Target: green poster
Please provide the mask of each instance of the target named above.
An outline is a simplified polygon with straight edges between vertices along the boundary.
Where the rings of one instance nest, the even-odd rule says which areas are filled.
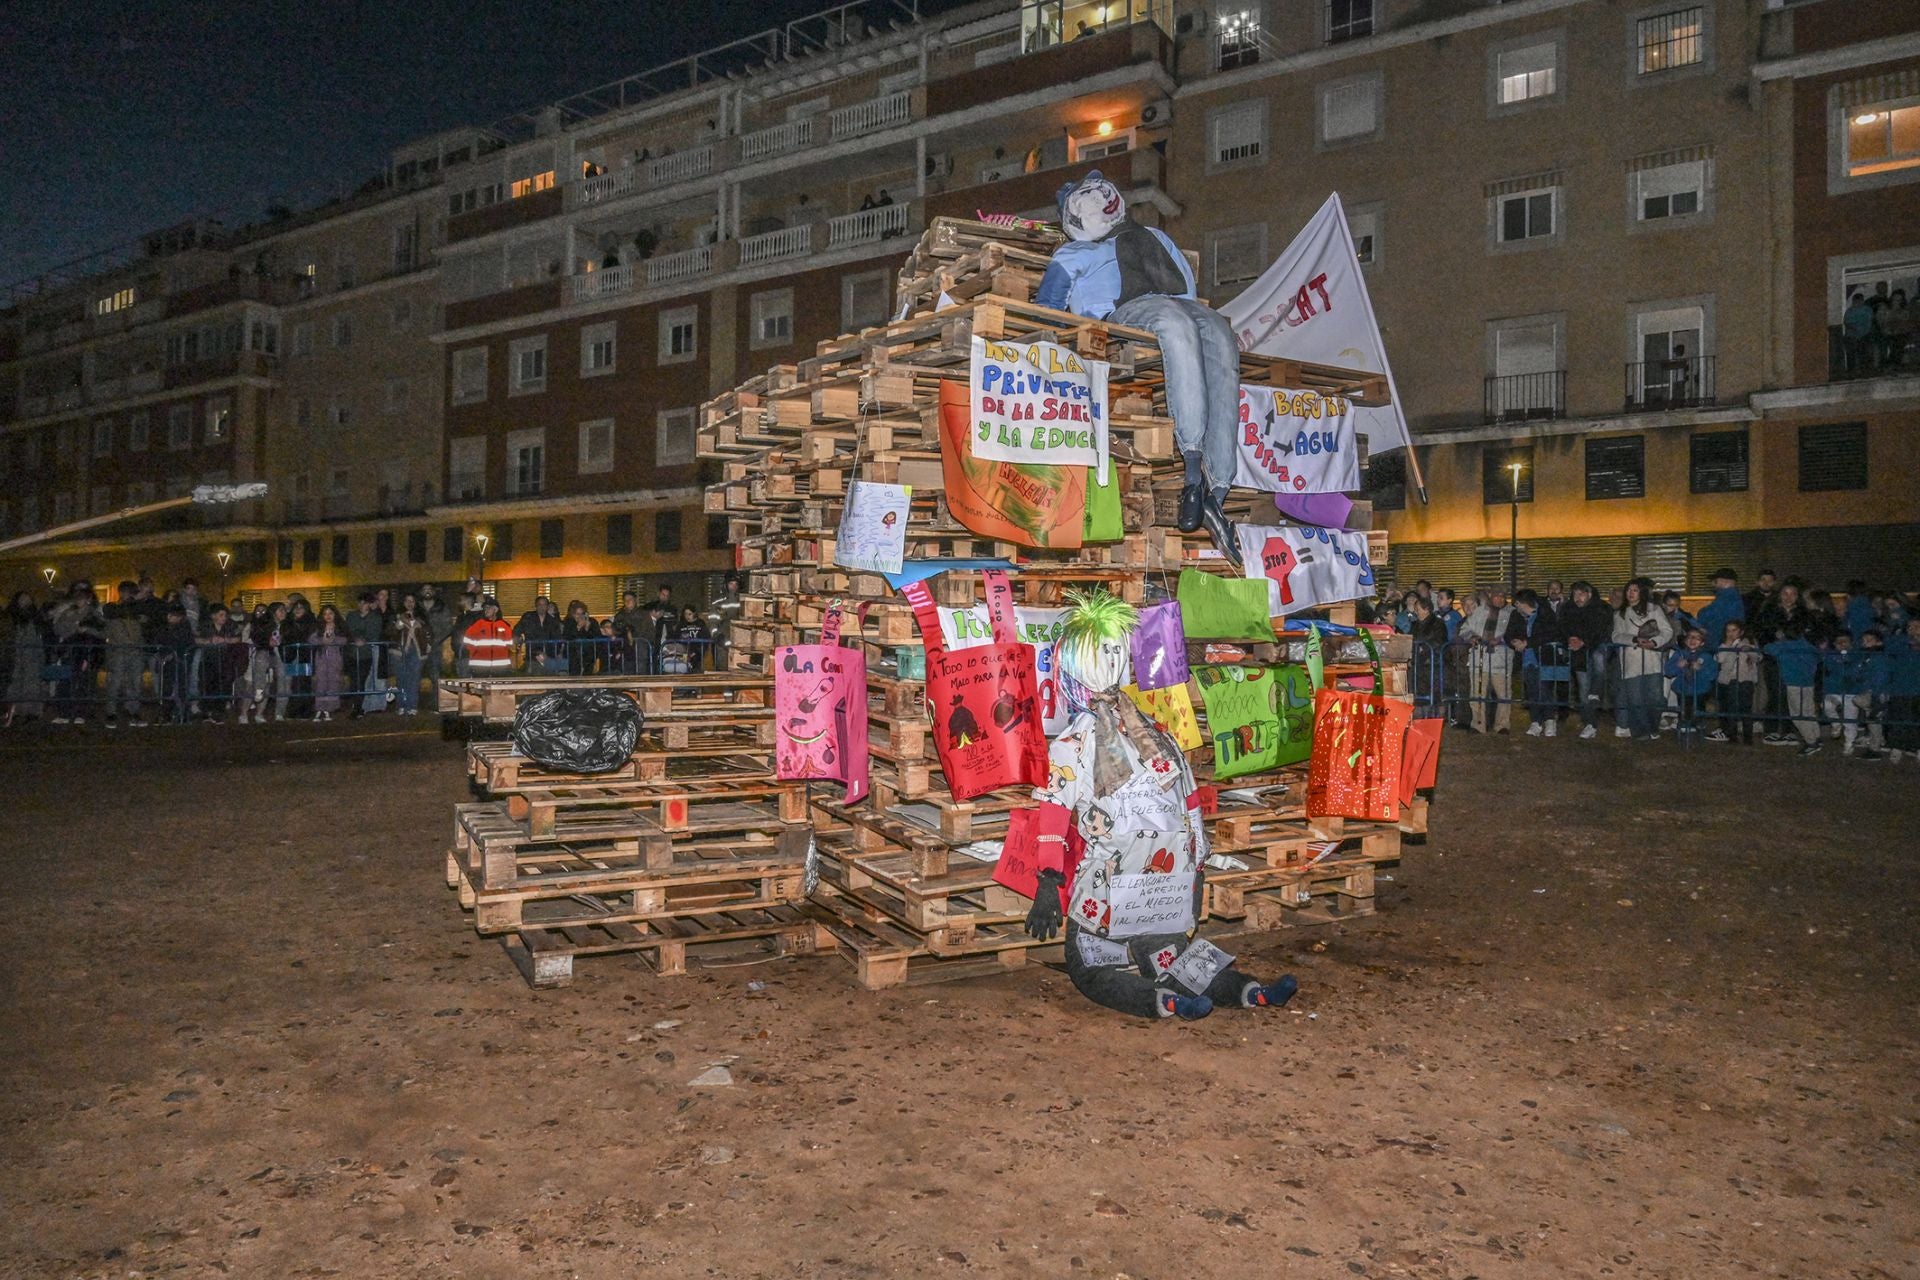
[[[1275,637],[1268,613],[1269,601],[1266,580],[1223,578],[1202,571],[1188,569],[1181,572],[1176,592],[1186,636],[1193,639],[1240,639],[1272,641]]]
[[[1275,691],[1278,683],[1271,668],[1215,665],[1194,668],[1206,710],[1206,733],[1214,749],[1214,778],[1222,780],[1273,769],[1281,763],[1280,725],[1275,709]]]

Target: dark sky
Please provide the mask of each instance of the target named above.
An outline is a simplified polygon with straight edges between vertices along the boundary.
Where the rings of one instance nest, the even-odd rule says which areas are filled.
[[[220,4],[26,0],[0,6],[0,158],[0,285],[202,213],[243,225],[272,203],[304,208],[383,169],[387,150],[406,139],[465,124],[481,124],[827,8],[825,0],[573,0],[567,4],[444,0],[231,0]]]

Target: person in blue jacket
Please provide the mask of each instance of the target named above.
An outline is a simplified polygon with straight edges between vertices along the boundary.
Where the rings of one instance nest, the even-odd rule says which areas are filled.
[[[1235,474],[1239,400],[1239,346],[1229,321],[1197,300],[1194,277],[1183,254],[1164,232],[1131,221],[1119,189],[1095,169],[1076,185],[1063,185],[1057,196],[1067,241],[1054,255],[1035,296],[1040,305],[1151,331],[1160,345],[1168,405],[1185,470],[1176,523],[1183,532],[1194,532],[1204,524],[1219,549],[1239,568],[1241,561],[1236,532],[1223,508]]]
[[[1822,661],[1822,651],[1807,638],[1803,625],[1793,625],[1778,639],[1763,646],[1763,653],[1775,660],[1784,692],[1784,710],[1802,744],[1801,754],[1810,756],[1822,750],[1818,735],[1818,707],[1815,695],[1816,676]]]
[[[1904,752],[1910,754],[1920,762],[1920,616],[1907,619],[1898,645],[1889,644],[1885,653],[1887,706],[1884,718],[1890,760],[1898,764]]]
[[[1744,600],[1738,588],[1738,577],[1732,568],[1720,568],[1713,576],[1715,591],[1712,601],[1700,610],[1695,622],[1705,633],[1709,648],[1717,648],[1722,642],[1726,623],[1730,621],[1745,621],[1746,614]]]
[[[1878,625],[1878,608],[1864,580],[1854,579],[1846,584],[1847,605],[1843,616],[1845,628],[1857,646],[1866,630]]]
[[[1707,649],[1707,633],[1696,625],[1685,633],[1684,647],[1671,650],[1664,666],[1664,673],[1673,683],[1673,691],[1679,703],[1678,733],[1685,738],[1699,733],[1703,710],[1709,697],[1715,690],[1719,668],[1718,659]]]

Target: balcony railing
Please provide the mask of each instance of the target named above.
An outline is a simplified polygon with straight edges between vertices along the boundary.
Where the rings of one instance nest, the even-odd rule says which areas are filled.
[[[834,110],[830,114],[832,135],[835,140],[857,137],[908,122],[912,116],[911,92],[902,91]]]
[[[661,285],[702,275],[711,271],[714,258],[714,246],[708,245],[648,259],[645,264],[648,286]]]
[[[1828,376],[1831,381],[1859,378],[1920,374],[1920,341],[1910,335],[1877,333],[1849,339],[1839,324],[1828,326]]]
[[[829,249],[835,249],[870,243],[892,236],[904,234],[909,225],[910,206],[904,203],[873,208],[829,219]]]
[[[634,287],[634,266],[623,264],[573,276],[569,281],[570,300],[575,303],[626,293]]]
[[[803,256],[812,252],[812,224],[804,224],[744,238],[739,241],[739,266],[748,267]]]
[[[1715,356],[1682,356],[1663,360],[1625,364],[1625,409],[1630,412],[1658,411],[1712,406],[1715,402]]]
[[[714,149],[710,144],[689,150],[648,160],[637,166],[649,186],[667,186],[707,175],[713,170]]]
[[[572,202],[577,206],[600,203],[629,195],[640,189],[640,171],[638,167],[626,167],[605,172],[571,185]]]
[[[1559,418],[1565,416],[1565,395],[1566,373],[1563,369],[1542,372],[1486,377],[1484,381],[1484,416],[1487,423]]]
[[[814,119],[809,117],[780,124],[743,135],[740,139],[740,156],[742,161],[749,162],[786,154],[811,144],[814,136]]]

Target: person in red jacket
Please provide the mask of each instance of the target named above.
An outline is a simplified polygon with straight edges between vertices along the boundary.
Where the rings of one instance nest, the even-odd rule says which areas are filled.
[[[468,669],[475,675],[501,674],[510,671],[512,662],[513,628],[501,616],[497,600],[490,596],[483,601],[481,617],[470,624],[462,636],[461,643],[466,652]]]

